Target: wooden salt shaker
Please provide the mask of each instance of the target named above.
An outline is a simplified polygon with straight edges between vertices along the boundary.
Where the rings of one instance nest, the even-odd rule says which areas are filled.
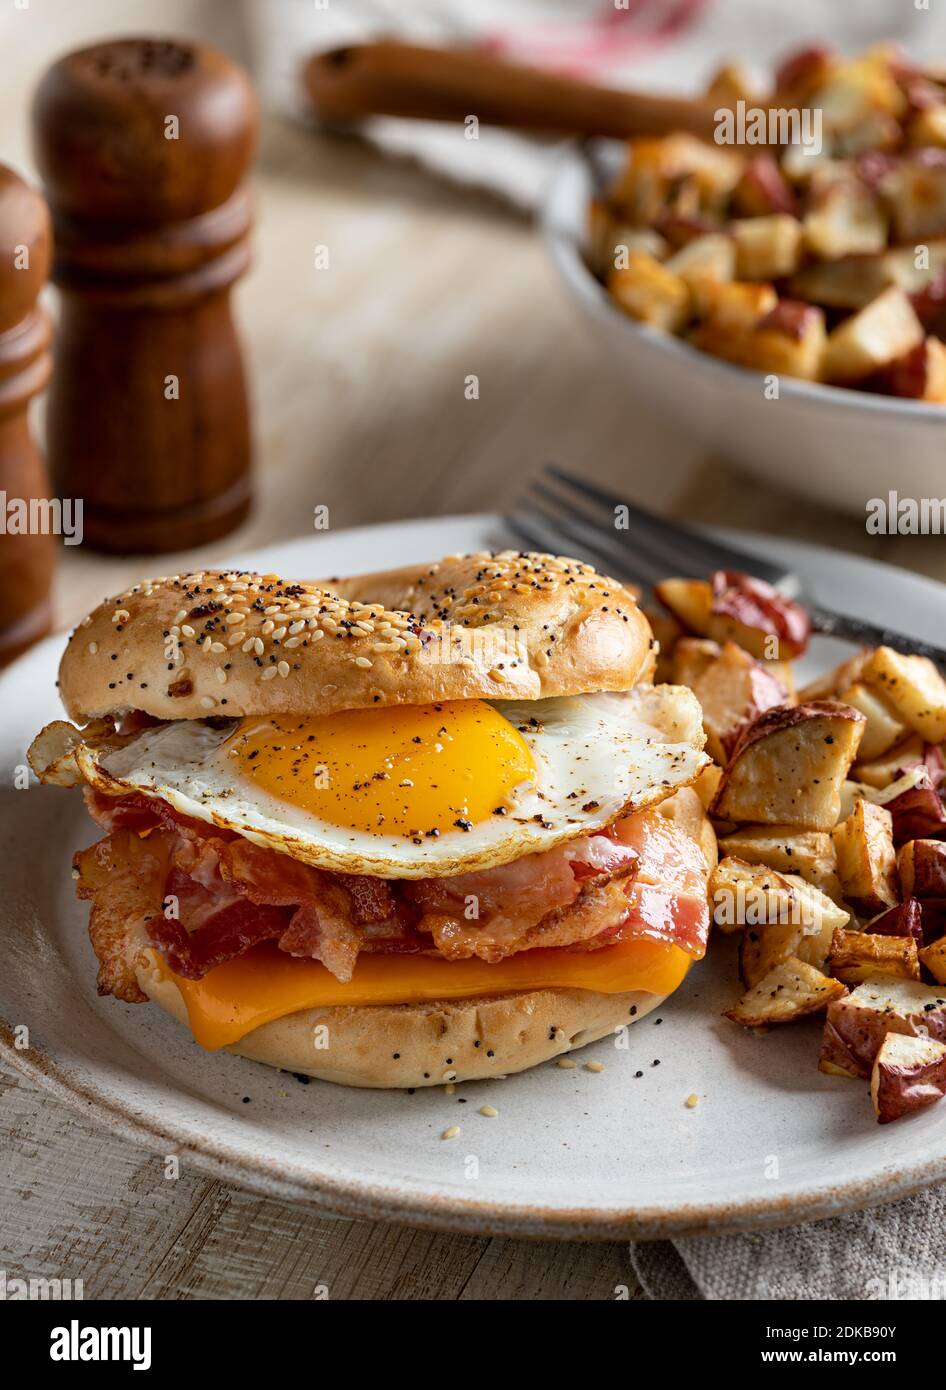
[[[249,410],[241,350],[230,313],[229,289],[250,263],[251,202],[244,181],[256,140],[256,106],[249,80],[240,68],[215,49],[194,43],[142,38],[106,42],[68,55],[48,70],[36,93],[33,116],[36,154],[53,214],[56,244],[53,278],[61,293],[55,375],[49,399],[47,454],[54,486],[63,496],[82,496],[86,542],[102,550],[156,552],[188,548],[224,535],[245,518],[251,499]]]
[[[52,240],[49,214],[43,198],[7,167],[0,164],[0,505],[0,666],[7,662],[51,628],[51,591],[56,545],[49,506],[35,506],[49,497],[44,464],[28,430],[27,411],[30,400],[48,384],[51,366],[49,318],[36,301],[51,268]]]

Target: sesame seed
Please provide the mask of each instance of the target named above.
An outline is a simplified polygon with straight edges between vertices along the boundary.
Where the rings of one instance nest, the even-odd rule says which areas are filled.
[[[228,646],[232,647],[242,642],[245,637],[245,630],[242,629],[231,634],[228,638]]]
[[[91,641],[88,645],[88,650],[90,654],[95,655],[98,650],[98,645],[96,641]]]
[[[264,645],[262,641],[259,637],[253,638],[253,645],[255,656],[262,656],[264,653]]]
[[[277,671],[280,677],[285,678],[289,676],[290,672],[290,668],[288,662],[284,661],[280,661],[275,668]]]
[[[223,652],[227,649],[224,644],[218,641],[213,641],[210,645],[210,652],[219,654]]]
[[[585,1069],[591,1072],[598,1073],[603,1072],[605,1068],[604,1064],[598,1061],[590,1061],[585,1063]]]
[[[225,684],[227,680],[227,672],[221,667],[217,667],[215,674],[217,681],[221,684]]]
[[[443,1131],[441,1138],[443,1140],[448,1140],[456,1137],[461,1133],[459,1125],[452,1125]]]
[[[214,707],[216,703],[215,699],[209,696],[205,695],[200,698],[200,703],[203,708],[209,709]]]
[[[195,629],[188,625],[182,625],[181,630],[181,634],[189,638],[196,636]]]
[[[490,1118],[498,1116],[498,1110],[494,1107],[487,1104],[479,1108],[479,1114]]]
[[[575,1061],[568,1058],[560,1058],[557,1062],[557,1066],[562,1069],[577,1069],[577,1064]]]
[[[241,612],[231,612],[226,615],[226,621],[228,625],[232,626],[236,624],[244,624],[247,615]]]
[[[355,657],[355,665],[363,669],[369,669],[372,667],[372,663],[370,659],[363,656]]]
[[[457,1071],[449,1070],[443,1074],[442,1080],[445,1082],[455,1082],[457,1078]]]
[[[699,1097],[696,1093],[692,1093],[687,1097],[686,1104],[687,1108],[693,1109],[699,1104]]]
[[[253,649],[258,638],[249,637],[241,646],[241,651],[247,653]]]
[[[261,681],[267,681],[276,677],[277,671],[275,666],[269,666],[264,669],[261,674]]]

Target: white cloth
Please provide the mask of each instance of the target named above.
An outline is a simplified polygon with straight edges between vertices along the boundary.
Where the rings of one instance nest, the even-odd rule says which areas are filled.
[[[929,0],[929,8],[918,8],[913,0],[677,0],[246,0],[261,94],[270,105],[300,117],[308,115],[299,76],[303,61],[314,51],[384,36],[433,43],[476,41],[516,61],[532,62],[606,84],[658,91],[697,91],[721,63],[736,57],[763,72],[788,51],[827,40],[849,52],[893,38],[916,56],[938,54],[946,60],[946,2]],[[391,154],[413,157],[444,176],[492,189],[520,206],[533,207],[540,199],[555,147],[497,129],[481,127],[478,140],[467,140],[455,126],[378,118],[365,124],[366,135]]]

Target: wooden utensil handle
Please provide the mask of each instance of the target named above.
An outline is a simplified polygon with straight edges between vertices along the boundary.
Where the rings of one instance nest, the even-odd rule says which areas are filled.
[[[321,118],[348,123],[369,115],[386,115],[439,121],[462,121],[471,114],[484,123],[550,134],[617,137],[685,131],[712,140],[715,126],[713,106],[674,97],[621,92],[509,62],[478,50],[461,48],[440,49],[385,41],[336,49],[314,55],[306,64],[303,77],[310,98]]]

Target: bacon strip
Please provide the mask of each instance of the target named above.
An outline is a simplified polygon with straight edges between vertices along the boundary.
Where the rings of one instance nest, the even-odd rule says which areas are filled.
[[[132,964],[144,928],[178,974],[195,979],[265,940],[274,940],[290,955],[319,960],[341,980],[350,980],[359,952],[428,952],[454,959],[475,957],[492,962],[537,946],[592,950],[637,934],[673,942],[702,955],[709,923],[706,895],[707,867],[700,848],[681,828],[654,811],[641,812],[600,833],[495,869],[442,879],[388,881],[321,871],[228,831],[183,817],[162,801],[135,795],[111,798],[87,792],[90,813],[111,833],[77,858],[80,896],[94,899],[90,932],[100,963],[100,989],[131,1001],[141,1000]]]
[[[92,901],[89,925],[90,939],[100,964],[97,981],[98,991],[101,995],[111,994],[129,1003],[145,1002],[147,998],[138,985],[133,963],[149,928],[161,918],[165,887],[170,865],[172,842],[170,836],[155,834],[143,839],[128,829],[119,829],[74,856],[73,865],[78,875],[77,896]]]

